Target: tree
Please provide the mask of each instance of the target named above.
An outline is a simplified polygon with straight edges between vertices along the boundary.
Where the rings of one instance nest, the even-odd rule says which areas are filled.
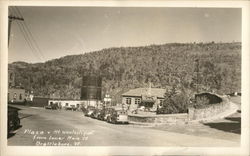
[[[189,101],[189,99],[187,95],[182,92],[177,92],[176,87],[174,84],[170,91],[167,88],[165,95],[165,99],[164,99],[162,107],[157,110],[157,113],[160,114],[168,114],[183,113],[187,112]]]
[[[75,91],[79,92],[81,85],[81,77],[83,73],[86,74],[93,72],[102,74],[103,80],[103,86],[110,91],[111,96],[117,94],[121,90],[125,90],[140,87],[147,87],[149,79],[153,84],[153,86],[161,87],[172,84],[171,80],[176,80],[185,88],[194,92],[198,83],[199,87],[203,91],[209,91],[214,90],[218,93],[227,93],[240,90],[241,84],[241,43],[221,43],[183,44],[175,43],[173,44],[153,45],[149,46],[135,47],[109,48],[98,51],[77,55],[68,56],[48,61],[44,63],[38,63],[32,64],[17,62],[9,64],[9,68],[12,68],[15,72],[15,80],[16,84],[22,84],[26,90],[32,89],[36,96],[45,96],[56,90],[60,93],[61,97],[69,98],[76,94]],[[193,61],[198,58],[200,60],[198,72],[197,67]],[[73,89],[66,89],[71,82]]]

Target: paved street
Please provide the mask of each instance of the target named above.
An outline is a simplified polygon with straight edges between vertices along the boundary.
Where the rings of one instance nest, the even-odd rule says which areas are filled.
[[[13,134],[8,138],[8,145],[23,146],[40,145],[50,145],[48,146],[56,145],[71,146],[75,145],[82,146],[190,146],[219,146],[223,147],[234,146],[239,146],[239,139],[238,141],[222,139],[218,139],[207,136],[197,136],[172,132],[163,130],[155,129],[150,127],[139,125],[130,124],[126,125],[119,124],[117,125],[111,124],[84,116],[82,112],[77,112],[60,110],[47,110],[40,108],[21,106],[15,106],[20,108],[19,115],[21,119],[21,127]]]

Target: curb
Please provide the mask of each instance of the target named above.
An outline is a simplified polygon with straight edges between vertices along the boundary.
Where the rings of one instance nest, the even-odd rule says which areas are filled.
[[[155,123],[147,123],[137,122],[129,121],[129,125],[139,126],[150,127],[154,127],[155,125]]]

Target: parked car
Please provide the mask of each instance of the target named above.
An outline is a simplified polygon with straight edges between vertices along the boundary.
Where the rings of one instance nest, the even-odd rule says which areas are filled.
[[[106,121],[110,123],[128,123],[128,116],[126,111],[122,109],[112,108],[108,110],[107,117],[106,116],[107,120]]]
[[[18,115],[18,109],[12,107],[8,107],[8,134],[12,131],[18,129],[20,126],[20,119]]]
[[[68,107],[68,110],[76,111],[77,109],[78,108],[74,105],[70,105],[70,107]]]
[[[103,121],[107,119],[105,119],[106,109],[104,108],[100,110],[97,117],[98,120],[103,120]]]
[[[86,114],[87,110],[84,106],[81,106],[80,109],[83,113],[84,114]]]
[[[55,104],[52,103],[47,106],[45,106],[45,109],[50,109],[54,110],[58,109],[58,105],[54,103]]]
[[[91,117],[97,119],[98,119],[99,114],[100,116],[101,109],[95,108],[95,109],[92,114]]]
[[[104,110],[104,115],[103,120],[106,121],[107,121],[107,117],[110,116],[110,115],[114,108],[110,107],[106,108]]]
[[[86,110],[85,116],[90,116],[88,117],[92,116],[93,113],[95,109],[96,108],[92,106],[88,106]]]
[[[45,109],[52,109],[51,105],[47,105],[49,106],[44,106]]]

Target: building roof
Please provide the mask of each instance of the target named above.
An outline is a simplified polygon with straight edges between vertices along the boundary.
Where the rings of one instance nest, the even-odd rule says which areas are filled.
[[[149,91],[150,92],[152,93],[149,95],[161,98],[164,98],[164,95],[166,91],[166,89],[158,88],[135,88],[137,89],[132,89],[127,92],[123,93],[122,96],[143,96],[148,95]]]

